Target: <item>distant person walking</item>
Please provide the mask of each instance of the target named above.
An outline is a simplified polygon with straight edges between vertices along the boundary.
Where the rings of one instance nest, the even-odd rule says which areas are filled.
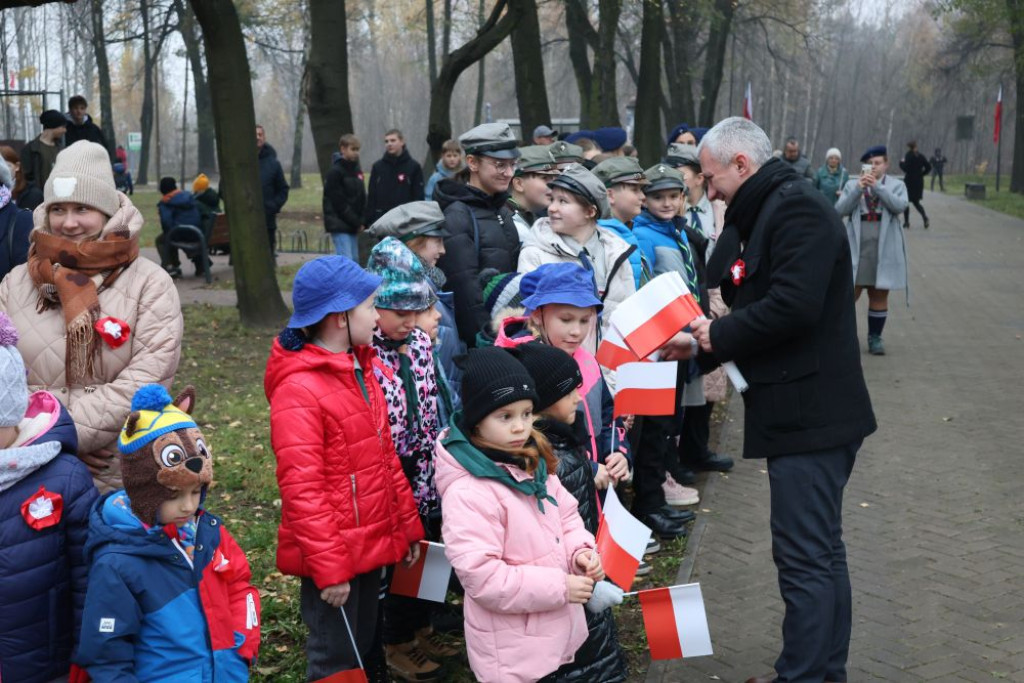
[[[849,174],[843,165],[841,152],[836,148],[830,148],[826,153],[826,162],[816,171],[813,181],[815,187],[820,190],[834,206],[841,194],[842,190],[849,178]]]
[[[397,129],[390,129],[384,136],[385,154],[372,167],[367,198],[365,223],[367,227],[392,208],[413,201],[425,200],[425,183],[422,168],[411,156],[406,148],[403,132]]]
[[[269,242],[272,254],[276,255],[276,235],[277,227],[276,218],[288,200],[290,187],[285,180],[282,167],[277,157],[276,150],[266,142],[265,131],[261,125],[256,125],[256,139],[258,151],[259,169]]]
[[[945,192],[943,175],[944,173],[944,166],[948,160],[942,153],[941,148],[936,148],[933,156],[929,161],[932,167],[930,190],[934,191],[936,178],[939,181],[940,191]]]
[[[904,174],[904,182],[906,186],[909,203],[913,205],[922,217],[925,229],[929,229],[929,219],[921,203],[923,195],[924,177],[931,172],[932,167],[927,158],[918,151],[916,141],[907,142],[908,150],[904,158],[900,163],[900,167]],[[904,211],[904,219],[903,228],[909,229],[909,205]]]

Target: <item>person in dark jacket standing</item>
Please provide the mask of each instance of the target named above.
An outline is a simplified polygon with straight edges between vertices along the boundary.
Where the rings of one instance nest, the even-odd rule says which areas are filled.
[[[87,112],[88,104],[85,98],[80,95],[75,95],[68,100],[67,128],[65,134],[65,146],[69,146],[80,140],[85,140],[99,144],[108,150],[107,142],[101,129],[93,121]]]
[[[742,395],[745,407],[744,458],[766,458],[770,492],[772,551],[786,608],[782,629],[783,645],[772,676],[750,678],[748,683],[778,682],[845,681],[851,626],[851,593],[842,528],[842,496],[862,440],[877,429],[862,370],[856,330],[850,245],[840,218],[828,200],[790,166],[773,158],[769,137],[751,121],[733,116],[714,126],[701,141],[699,155],[711,199],[722,198],[728,205],[724,229],[708,265],[709,282],[718,285],[732,312],[713,321],[694,321],[691,332],[701,347],[697,363],[707,370],[725,361],[735,361],[750,385]],[[669,344],[665,354],[670,359],[683,345]]]
[[[16,266],[26,262],[29,245],[29,234],[34,227],[32,213],[23,209],[13,200],[14,176],[11,168],[5,160],[0,159],[0,280]]]
[[[21,150],[21,171],[27,185],[34,185],[39,188],[43,188],[56,160],[57,155],[63,148],[61,140],[66,131],[68,121],[61,112],[54,110],[47,110],[40,115],[39,119],[43,129],[39,136],[27,143]]]
[[[366,204],[365,226],[370,226],[387,211],[404,203],[425,200],[425,181],[421,165],[413,159],[407,150],[403,133],[397,129],[391,129],[384,135],[385,153],[372,167]]]
[[[261,125],[256,125],[256,139],[258,151],[259,168],[264,207],[269,240],[272,253],[276,256],[276,234],[277,228],[276,217],[288,200],[290,188],[285,180],[282,167],[272,146],[266,143],[265,132]]]
[[[919,152],[915,140],[907,143],[908,150],[904,158],[899,164],[904,173],[904,183],[907,189],[908,200],[922,216],[925,230],[929,228],[929,220],[921,203],[923,195],[924,177],[931,172],[932,166],[924,155]],[[910,229],[909,221],[910,209],[908,205],[904,212],[904,229]]]
[[[326,231],[332,238],[336,255],[344,255],[359,263],[358,236],[365,226],[363,220],[366,203],[366,188],[359,161],[359,156],[361,145],[359,140],[354,134],[344,134],[339,141],[339,155],[325,176],[322,206]]]
[[[468,184],[463,185],[452,179],[443,179],[438,184],[433,196],[444,212],[450,236],[445,239],[445,252],[437,264],[447,278],[446,288],[455,294],[456,323],[460,337],[470,349],[475,345],[477,333],[488,326],[490,319],[484,304],[479,274],[483,269],[492,268],[501,273],[514,272],[518,266],[520,247],[519,237],[511,211],[506,205],[508,190],[520,154],[515,137],[507,124],[488,122],[461,134],[459,141],[466,153],[466,161],[470,175]]]
[[[944,166],[947,161],[940,148],[936,148],[933,157],[930,158],[929,162],[932,167],[930,190],[934,191],[936,178],[939,181],[940,191],[945,192],[943,175],[944,171]]]

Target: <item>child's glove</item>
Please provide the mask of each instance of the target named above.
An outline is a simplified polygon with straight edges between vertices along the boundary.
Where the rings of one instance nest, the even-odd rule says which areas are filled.
[[[593,613],[597,614],[611,607],[622,603],[624,591],[614,584],[608,581],[600,581],[595,583],[591,599],[586,604],[586,608]]]
[[[88,673],[77,665],[73,663],[70,668],[68,679],[68,683],[89,683],[91,679]]]

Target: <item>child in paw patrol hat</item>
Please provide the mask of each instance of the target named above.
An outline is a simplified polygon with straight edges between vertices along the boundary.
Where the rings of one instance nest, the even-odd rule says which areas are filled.
[[[221,520],[203,507],[203,499],[212,479],[211,455],[203,436],[189,413],[195,404],[195,390],[189,386],[174,400],[162,385],[149,384],[135,392],[130,413],[118,439],[125,489],[107,494],[93,507],[86,553],[90,566],[77,661],[95,681],[123,679],[165,683],[188,680],[209,680],[211,664],[217,673],[216,680],[246,681],[260,642],[260,597],[250,582],[250,569],[246,557]]]

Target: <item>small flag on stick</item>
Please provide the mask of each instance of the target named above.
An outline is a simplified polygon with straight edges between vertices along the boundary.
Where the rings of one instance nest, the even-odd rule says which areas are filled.
[[[743,104],[743,117],[749,120],[753,120],[753,107],[751,87],[751,82],[747,82]]]
[[[452,568],[444,553],[444,545],[432,542],[420,541],[420,557],[412,567],[406,567],[402,561],[395,565],[391,587],[391,592],[398,595],[445,603]]]
[[[998,144],[1001,132],[1002,106],[1002,85],[1000,85],[998,93],[995,111],[994,134],[994,143]]]
[[[705,609],[699,584],[689,584],[642,591],[638,594],[641,605],[648,644],[652,660],[673,659],[709,655],[713,653]]]
[[[640,360],[628,347],[613,325],[609,325],[594,356],[601,366],[614,371],[624,363],[639,362]]]
[[[635,578],[636,572],[652,533],[650,529],[630,514],[620,501],[613,487],[609,487],[597,536],[596,545],[606,575],[625,591],[629,590]]]
[[[678,362],[667,362],[649,363],[643,362],[627,363],[618,367],[614,400],[614,415],[670,416],[676,413],[676,383],[678,368]]]
[[[611,322],[624,340],[629,349],[639,358],[645,358],[694,320],[702,316],[703,312],[678,273],[673,271],[658,276],[620,305],[611,316]]]

